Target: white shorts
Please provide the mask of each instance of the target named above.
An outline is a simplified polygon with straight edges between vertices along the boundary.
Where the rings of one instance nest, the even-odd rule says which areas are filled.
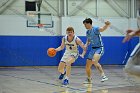
[[[67,62],[68,58],[72,56],[73,57],[75,58],[75,61],[78,57],[79,53],[78,52],[76,53],[77,52],[72,52],[66,51],[63,55],[62,59],[61,57],[61,62]]]

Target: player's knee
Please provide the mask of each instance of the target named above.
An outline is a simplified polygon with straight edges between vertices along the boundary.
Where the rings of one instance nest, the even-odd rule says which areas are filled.
[[[99,66],[97,65],[99,64],[94,62],[94,66]]]
[[[102,66],[98,63],[94,63],[94,66],[96,67],[100,67]]]
[[[74,58],[70,58],[67,62],[66,64],[71,65],[73,62],[74,64],[75,59],[74,61]]]
[[[67,62],[66,65],[67,66],[71,66],[72,63],[71,62]]]

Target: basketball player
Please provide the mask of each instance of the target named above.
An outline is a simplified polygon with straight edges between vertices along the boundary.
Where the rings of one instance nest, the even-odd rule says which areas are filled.
[[[62,50],[66,47],[65,53],[64,54],[59,64],[58,69],[58,71],[62,74],[59,76],[59,80],[62,80],[63,79],[65,74],[66,74],[65,78],[63,82],[64,85],[68,85],[69,83],[69,79],[71,71],[71,64],[75,62],[75,61],[78,57],[79,54],[78,49],[78,45],[80,45],[81,49],[82,47],[84,51],[86,51],[86,47],[85,49],[83,42],[79,39],[81,38],[79,38],[74,34],[74,30],[73,27],[69,27],[66,29],[66,33],[67,35],[62,38],[62,42],[60,46],[54,50],[58,51]],[[66,67],[66,72],[65,70]]]
[[[109,21],[105,22],[105,26],[102,27],[92,26],[92,20],[89,18],[88,18],[84,20],[83,23],[85,27],[87,30],[86,34],[87,38],[87,40],[85,46],[86,47],[88,47],[89,44],[91,44],[91,49],[88,55],[88,57],[86,63],[86,70],[87,78],[86,83],[91,83],[91,78],[92,80],[91,75],[91,68],[93,64],[100,73],[101,77],[102,77],[101,82],[105,82],[104,81],[109,79],[106,77],[101,65],[99,63],[100,58],[103,54],[103,48],[104,48],[102,43],[101,36],[100,32],[102,32],[106,30],[110,25],[111,23]]]
[[[132,75],[134,75],[140,77],[140,43],[138,43],[132,52],[125,66],[125,69],[124,70],[128,73]],[[130,29],[126,31],[126,35],[124,39],[123,38],[123,42],[125,42],[129,41],[132,37],[136,36],[140,36],[140,16],[138,16],[137,19],[137,24],[139,29],[137,30],[132,30]]]

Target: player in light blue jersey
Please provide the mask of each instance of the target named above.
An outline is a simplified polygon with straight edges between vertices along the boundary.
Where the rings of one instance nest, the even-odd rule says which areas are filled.
[[[104,80],[108,80],[108,79],[105,75],[101,65],[99,63],[100,58],[103,54],[104,50],[102,49],[104,48],[103,45],[100,32],[102,32],[106,30],[110,25],[111,23],[108,21],[106,21],[104,26],[102,27],[92,26],[92,20],[89,18],[88,18],[84,20],[83,23],[85,27],[87,30],[86,34],[87,38],[87,40],[85,46],[86,47],[88,47],[89,44],[91,44],[91,49],[88,55],[88,57],[86,63],[86,72],[87,76],[88,76],[86,81],[88,82],[86,83],[91,83],[91,68],[94,63],[94,67],[95,66],[97,70],[99,70],[100,73],[102,78],[101,81],[102,82],[106,81]]]

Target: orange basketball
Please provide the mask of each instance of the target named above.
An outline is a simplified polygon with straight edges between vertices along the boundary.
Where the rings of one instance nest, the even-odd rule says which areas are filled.
[[[47,51],[48,56],[50,57],[54,57],[56,54],[56,50],[53,48],[49,48]]]

